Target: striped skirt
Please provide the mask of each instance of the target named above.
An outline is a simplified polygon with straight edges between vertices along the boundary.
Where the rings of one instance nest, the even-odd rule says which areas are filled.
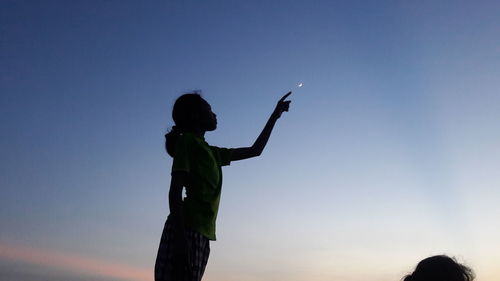
[[[167,219],[163,230],[156,260],[155,267],[155,281],[200,281],[204,273],[208,261],[210,250],[209,243],[209,239],[199,233],[192,230],[186,229],[186,235],[188,251],[188,263],[181,261],[174,253],[175,242],[174,235],[174,228],[171,222]]]

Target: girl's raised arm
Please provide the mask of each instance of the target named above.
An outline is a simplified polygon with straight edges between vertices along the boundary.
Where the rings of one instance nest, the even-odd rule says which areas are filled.
[[[278,102],[275,109],[271,115],[265,126],[260,134],[251,147],[234,148],[232,151],[231,161],[235,161],[255,157],[260,155],[264,149],[270,136],[274,126],[276,122],[284,111],[288,111],[289,107],[291,101],[284,100],[292,93],[288,91]]]

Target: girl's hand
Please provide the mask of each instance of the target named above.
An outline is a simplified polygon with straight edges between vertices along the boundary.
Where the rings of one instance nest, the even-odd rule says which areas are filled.
[[[286,101],[285,100],[292,92],[290,91],[281,98],[278,102],[274,111],[272,115],[277,119],[280,118],[281,114],[286,111],[287,112],[288,112],[290,103],[291,102],[290,100]]]

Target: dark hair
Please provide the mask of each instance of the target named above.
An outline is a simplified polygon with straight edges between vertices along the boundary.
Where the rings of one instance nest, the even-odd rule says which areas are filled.
[[[181,95],[174,104],[172,112],[172,117],[175,124],[169,132],[165,136],[165,147],[168,154],[173,157],[177,140],[182,133],[190,131],[194,128],[199,125],[199,116],[206,102],[201,96],[199,92],[192,92]]]
[[[403,281],[472,281],[475,277],[473,271],[468,267],[457,262],[456,260],[445,255],[439,255],[435,256],[429,257],[419,262],[413,273],[410,274],[404,277]]]

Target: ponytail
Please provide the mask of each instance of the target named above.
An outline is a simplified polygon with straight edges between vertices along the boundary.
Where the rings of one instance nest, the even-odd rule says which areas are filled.
[[[175,150],[175,146],[178,140],[181,135],[181,131],[179,130],[177,126],[173,126],[171,130],[166,134],[165,135],[165,148],[168,154],[172,157],[174,157]]]

